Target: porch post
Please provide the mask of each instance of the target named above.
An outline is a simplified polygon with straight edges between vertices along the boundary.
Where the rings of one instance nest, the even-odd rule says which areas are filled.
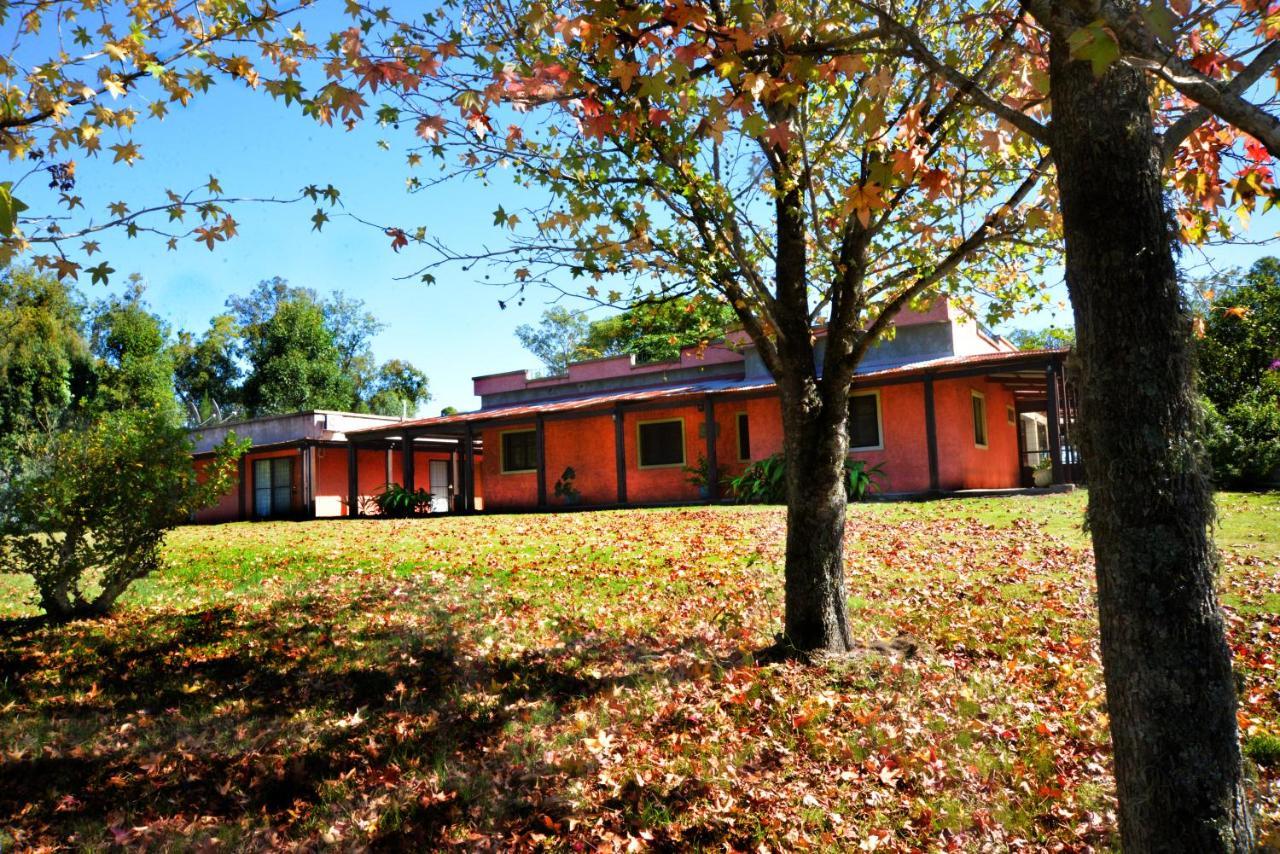
[[[1063,482],[1059,412],[1058,379],[1057,365],[1052,360],[1046,368],[1047,392],[1047,407],[1048,427],[1052,474],[1052,480],[1055,485]]]
[[[544,418],[540,413],[535,419],[536,467],[537,491],[537,505],[539,509],[547,507],[546,473],[545,468],[545,423]]]
[[[715,418],[714,399],[709,393],[704,399],[705,407],[705,434],[707,473],[707,497],[709,503],[716,503],[719,498],[718,467],[717,454],[717,423]]]
[[[613,414],[614,424],[615,458],[617,489],[617,503],[624,506],[627,502],[624,418],[623,406],[619,403],[614,406]]]
[[[415,491],[414,439],[413,435],[405,431],[402,436],[402,477],[403,487],[410,492]]]
[[[358,451],[355,443],[348,439],[347,450],[347,473],[348,477],[347,490],[347,499],[348,517],[354,518],[360,516],[358,486]]]
[[[929,491],[934,492],[940,491],[940,484],[934,394],[934,383],[932,375],[926,375],[923,382],[924,392],[924,405],[929,481]]]
[[[475,507],[474,458],[474,437],[472,424],[468,422],[465,429],[465,443],[463,461],[463,497],[464,511],[468,513],[474,512]]]
[[[245,455],[241,454],[238,460],[238,518],[244,521],[247,517],[246,511],[247,507],[247,463]]]

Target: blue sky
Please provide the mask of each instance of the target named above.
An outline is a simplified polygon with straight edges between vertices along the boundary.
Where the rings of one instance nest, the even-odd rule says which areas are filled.
[[[101,239],[105,257],[116,270],[110,290],[119,290],[127,273],[143,275],[152,306],[176,327],[201,331],[230,295],[247,292],[257,281],[278,275],[321,292],[340,290],[363,300],[387,326],[374,343],[378,359],[406,358],[429,374],[433,398],[423,414],[435,414],[445,404],[468,410],[477,404],[470,385],[474,375],[535,366],[535,360],[517,344],[513,332],[520,323],[535,322],[553,294],[533,291],[522,305],[497,306],[505,293],[478,283],[478,275],[453,268],[437,273],[438,284],[427,286],[408,276],[430,258],[425,250],[411,246],[396,255],[382,232],[337,217],[319,234],[311,230],[312,205],[239,206],[233,212],[242,234],[211,252],[190,239],[171,252],[160,239],[106,233]],[[141,122],[135,135],[145,159],[133,168],[109,164],[110,156],[79,160],[77,192],[96,216],[112,201],[125,200],[134,206],[161,200],[166,186],[180,192],[198,186],[215,173],[228,195],[292,196],[305,184],[335,184],[348,210],[377,221],[408,226],[425,225],[431,234],[460,247],[502,243],[491,213],[500,203],[512,210],[521,206],[518,189],[464,182],[410,196],[405,190],[406,166],[402,149],[412,131],[362,125],[356,132],[321,126],[261,94],[223,83],[162,122]],[[1214,250],[1209,257],[1216,266],[1247,266],[1268,248],[1242,245]],[[1019,325],[1033,328],[1070,322],[1069,307],[1039,313]],[[1257,219],[1249,236],[1263,239],[1280,232],[1280,214]],[[91,298],[108,292],[82,275],[81,289]],[[1065,289],[1057,278],[1049,281],[1057,302],[1066,303]],[[390,142],[389,151],[378,147],[379,138]],[[1195,252],[1183,261],[1197,263]]]

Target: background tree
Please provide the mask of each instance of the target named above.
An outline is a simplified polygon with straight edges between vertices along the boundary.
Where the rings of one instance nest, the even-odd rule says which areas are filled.
[[[591,323],[583,350],[602,356],[631,355],[639,362],[669,361],[678,358],[682,347],[702,345],[722,337],[725,331],[738,326],[736,314],[726,302],[702,294],[689,298],[682,297],[650,303],[642,303],[613,316],[597,319]]]
[[[95,384],[91,406],[95,411],[117,411],[131,409],[157,409],[177,417],[174,389],[174,365],[169,346],[167,324],[151,311],[143,298],[144,287],[136,280],[124,294],[96,303],[92,310],[90,321],[90,339],[93,353],[97,360],[95,366]]]
[[[1204,294],[1203,329],[1196,342],[1199,387],[1206,402],[1206,445],[1217,481],[1231,486],[1255,486],[1276,480],[1280,460],[1280,258],[1260,259],[1241,280],[1240,270],[1215,279]]]
[[[1070,348],[1075,345],[1075,331],[1073,327],[1057,327],[1052,326],[1039,330],[1016,329],[1004,336],[1021,350],[1032,350]]]
[[[91,384],[93,368],[89,346],[83,334],[83,306],[72,291],[52,276],[38,274],[29,268],[10,268],[0,272],[0,436],[8,438],[31,430],[50,429],[60,424],[76,401],[83,399]]]
[[[377,377],[372,387],[372,394],[368,401],[369,411],[378,414],[396,416],[407,414],[412,416],[431,399],[428,379],[425,374],[403,360],[393,359],[382,364],[378,369]]]
[[[515,329],[515,334],[521,345],[541,361],[548,376],[564,375],[571,362],[593,357],[585,348],[591,324],[584,314],[561,306],[555,306],[544,311],[537,327],[524,323]]]
[[[175,384],[177,395],[183,403],[188,418],[199,423],[212,417],[220,420],[238,413],[242,402],[240,384],[243,372],[236,356],[240,329],[231,314],[219,314],[212,318],[206,331],[199,337],[185,330],[179,332],[172,349],[175,366]]]
[[[322,307],[307,295],[294,295],[277,302],[272,313],[266,320],[245,326],[244,354],[249,367],[242,391],[246,408],[252,415],[263,415],[311,409],[348,409],[355,398],[355,383],[341,369],[341,355],[326,321]]]

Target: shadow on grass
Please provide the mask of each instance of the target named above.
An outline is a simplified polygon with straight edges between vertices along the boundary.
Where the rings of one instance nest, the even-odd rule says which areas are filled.
[[[188,842],[221,834],[246,845],[321,838],[343,821],[363,823],[364,839],[381,848],[415,850],[459,841],[460,829],[515,840],[529,833],[555,833],[569,812],[562,799],[565,775],[595,777],[591,756],[572,756],[582,748],[560,745],[571,765],[547,765],[545,749],[517,731],[571,714],[614,686],[656,676],[638,664],[674,651],[638,645],[622,647],[593,635],[567,639],[572,655],[531,650],[513,659],[484,654],[463,640],[467,614],[433,610],[408,623],[357,619],[384,601],[375,592],[340,605],[320,598],[254,611],[214,608],[191,613],[66,624],[29,620],[0,623],[0,719],[0,823],[23,844],[139,843],[180,833]],[[581,662],[606,659],[630,666],[623,677],[591,676]]]

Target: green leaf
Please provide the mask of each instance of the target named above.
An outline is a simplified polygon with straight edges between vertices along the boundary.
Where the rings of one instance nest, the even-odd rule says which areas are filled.
[[[1095,21],[1075,31],[1068,38],[1070,54],[1074,59],[1090,62],[1094,75],[1099,78],[1105,73],[1108,67],[1120,57],[1120,50],[1114,33],[1099,20]]]
[[[501,205],[494,211],[494,226],[504,226],[507,222],[507,215],[503,207]]]
[[[91,284],[99,284],[97,283],[107,284],[111,273],[115,272],[114,268],[109,267],[105,261],[97,266],[86,268],[86,272],[91,273]]]
[[[5,236],[13,234],[16,229],[18,216],[29,207],[11,194],[12,182],[0,183],[0,235]]]

